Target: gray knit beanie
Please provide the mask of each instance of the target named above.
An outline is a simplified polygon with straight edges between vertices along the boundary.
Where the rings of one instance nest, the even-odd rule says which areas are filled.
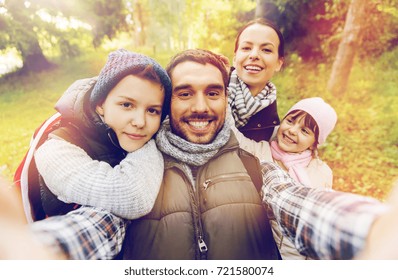
[[[135,72],[139,67],[143,69],[149,65],[152,65],[164,88],[165,95],[164,104],[162,112],[162,121],[168,113],[170,109],[171,87],[171,81],[165,70],[154,60],[144,55],[128,51],[124,49],[119,49],[109,54],[108,59],[105,65],[102,69],[99,75],[96,83],[90,95],[90,103],[93,109],[101,102],[105,100],[110,91],[125,77]]]

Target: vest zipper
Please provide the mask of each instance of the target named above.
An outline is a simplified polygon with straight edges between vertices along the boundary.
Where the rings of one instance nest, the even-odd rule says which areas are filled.
[[[201,258],[202,259],[207,259],[207,253],[208,249],[206,244],[201,235],[199,235],[198,240],[198,245]]]
[[[206,203],[207,201],[207,189],[211,186],[218,183],[218,182],[235,181],[251,181],[251,177],[246,173],[240,172],[236,173],[230,174],[225,174],[214,177],[210,179],[205,180],[203,184],[202,183],[203,189],[203,202]]]
[[[203,182],[203,186],[204,190],[206,190],[212,185],[217,183],[221,181],[238,181],[251,180],[250,176],[246,173],[242,172],[238,172],[236,173],[219,175],[210,179],[205,180],[204,184]]]
[[[200,203],[199,204],[200,198],[199,199],[200,193],[200,191],[198,186],[197,186],[195,195],[196,201],[196,205],[197,209],[196,213],[198,213],[197,220],[197,225],[196,229],[197,239],[198,246],[200,259],[203,260],[207,259],[207,254],[208,248],[203,238],[203,228],[201,220],[201,216]]]
[[[193,189],[193,185],[191,189],[194,195],[194,199],[193,203],[194,213],[193,212],[195,227],[195,232],[197,239],[198,248],[200,259],[207,259],[207,253],[208,249],[207,245],[204,240],[203,229],[201,221],[200,200],[200,195],[201,191],[199,187],[198,181],[199,175],[201,172],[201,167],[197,173],[196,180],[197,186],[194,192]],[[230,180],[251,180],[250,176],[245,173],[240,172],[232,175],[220,175],[215,177],[211,179],[206,180],[203,185],[205,191],[211,185],[221,180],[229,181]],[[234,150],[237,147],[231,147],[224,150],[223,153]],[[204,190],[203,194],[204,202],[206,201],[207,197],[206,193]],[[195,212],[198,213],[195,216]]]
[[[195,250],[196,252],[196,258],[199,259],[207,259],[207,254],[208,248],[203,238],[203,229],[201,219],[201,215],[199,201],[199,189],[197,181],[196,182],[196,189],[192,184],[188,184],[191,186],[188,189],[189,193],[192,210],[192,214],[194,230],[195,237],[197,244],[197,246]],[[182,170],[180,171],[184,174]],[[199,169],[198,172],[199,174]]]

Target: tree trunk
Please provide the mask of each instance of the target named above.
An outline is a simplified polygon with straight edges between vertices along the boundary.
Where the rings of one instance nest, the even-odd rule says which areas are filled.
[[[37,39],[32,41],[26,42],[23,44],[17,44],[22,57],[23,62],[22,73],[37,72],[46,70],[51,69],[54,65],[47,60],[43,54],[43,53]]]
[[[16,42],[16,46],[21,55],[23,63],[23,66],[21,70],[22,73],[26,73],[32,71],[39,71],[46,70],[50,68],[54,65],[47,60],[43,54],[42,50],[39,44],[38,39],[36,34],[33,30],[34,25],[24,4],[22,0],[15,0],[9,3],[8,10],[14,19],[15,23],[15,30],[11,36],[13,41]]]
[[[144,46],[146,42],[146,35],[145,30],[146,28],[145,23],[143,19],[143,11],[141,3],[137,2],[135,5],[134,14],[136,25],[135,31],[136,35],[136,45],[139,47]]]
[[[359,45],[362,22],[366,18],[365,7],[365,1],[359,0],[351,0],[346,19],[341,41],[339,45],[335,60],[333,64],[330,78],[328,82],[327,89],[334,95],[338,97],[343,96],[347,88],[349,77],[353,64],[357,46]]]

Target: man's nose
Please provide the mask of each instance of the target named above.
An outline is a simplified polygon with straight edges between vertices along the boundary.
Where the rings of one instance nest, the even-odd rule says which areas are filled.
[[[203,93],[199,93],[201,94],[196,94],[196,96],[194,100],[191,108],[192,112],[196,112],[200,113],[204,112],[208,112],[209,108],[208,105],[208,101],[205,94]]]

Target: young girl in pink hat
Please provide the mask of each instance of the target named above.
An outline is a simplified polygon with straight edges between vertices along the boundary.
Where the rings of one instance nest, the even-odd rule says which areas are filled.
[[[322,145],[334,128],[337,121],[337,116],[334,109],[320,97],[314,97],[301,100],[291,107],[281,122],[270,142],[264,141],[257,142],[244,137],[242,133],[234,129],[235,132],[242,148],[257,156],[262,161],[273,161],[287,171],[292,178],[306,186],[316,188],[326,188],[331,189],[333,178],[332,171],[327,164],[318,158],[317,149],[318,145]],[[283,259],[305,259],[305,257],[301,256],[290,241],[283,236],[276,221],[271,221],[274,233],[274,237],[277,243]]]

